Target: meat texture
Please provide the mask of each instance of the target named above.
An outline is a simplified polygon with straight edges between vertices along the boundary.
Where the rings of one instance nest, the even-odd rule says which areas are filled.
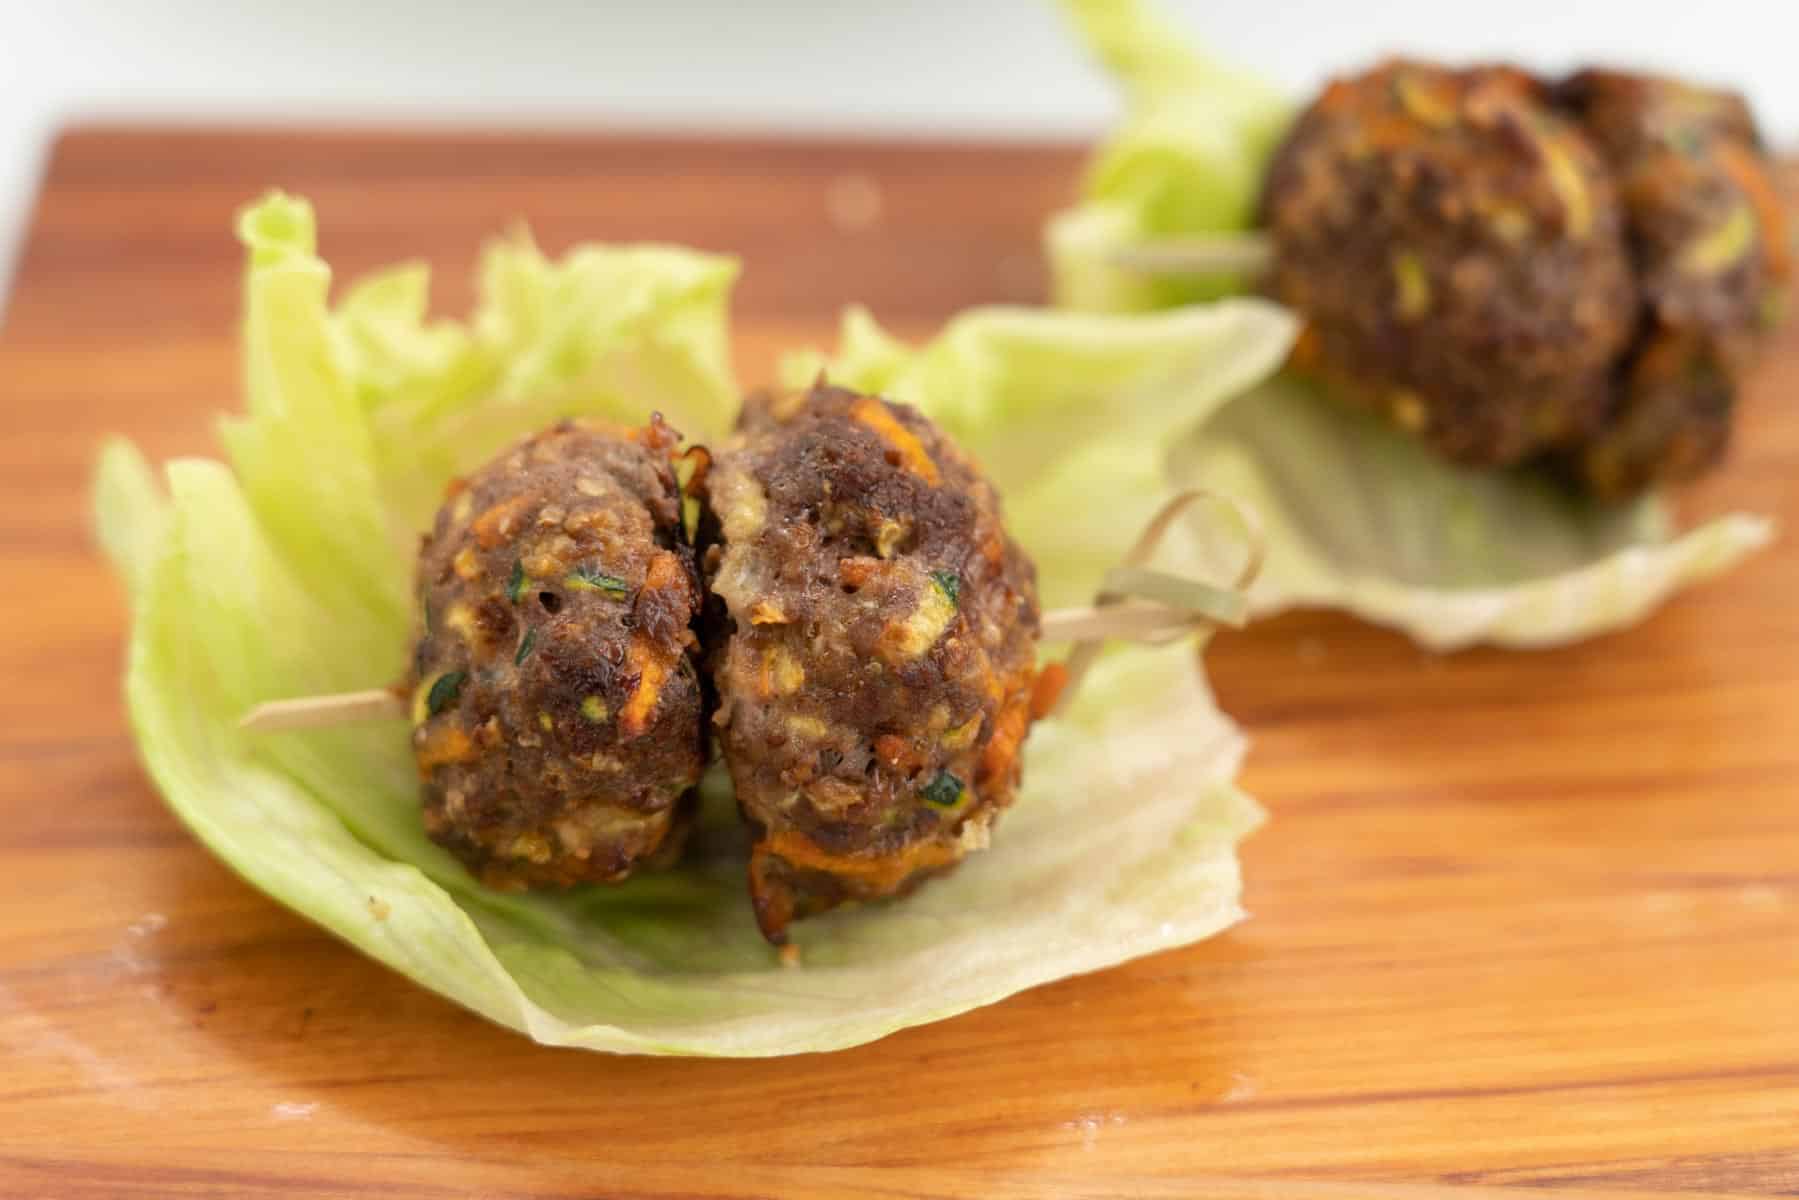
[[[1612,369],[1635,329],[1637,300],[1626,243],[1623,210],[1605,164],[1572,122],[1546,107],[1541,87],[1521,72],[1502,67],[1455,71],[1412,61],[1394,61],[1362,76],[1334,82],[1298,120],[1267,175],[1262,211],[1277,250],[1268,291],[1307,319],[1296,361],[1330,381],[1336,394],[1378,411],[1455,461],[1478,465],[1507,465],[1590,436],[1604,419]]]
[[[1453,69],[1395,59],[1329,86],[1301,116],[1271,163],[1260,207],[1276,250],[1265,288],[1307,320],[1294,360],[1340,398],[1378,412],[1454,461],[1483,467],[1545,462],[1602,499],[1625,498],[1653,485],[1689,478],[1717,462],[1727,442],[1737,386],[1779,313],[1789,267],[1787,221],[1749,112],[1740,97],[1658,77],[1588,69],[1552,87],[1508,66]]]
[[[706,480],[701,555],[711,593],[709,671],[719,700],[714,722],[740,806],[754,833],[749,882],[757,920],[770,941],[783,942],[790,922],[850,902],[898,895],[985,845],[995,816],[1011,802],[1020,778],[1020,748],[1032,719],[1039,614],[1032,563],[1004,531],[999,497],[972,462],[915,409],[821,384],[807,392],[751,398],[736,436],[718,453]]]
[[[567,422],[523,441],[451,490],[419,557],[420,630],[412,679],[414,749],[423,786],[424,828],[491,887],[514,888],[619,881],[640,864],[673,854],[705,760],[703,702],[693,622],[700,604],[697,573],[682,521],[682,497],[670,457],[679,437],[657,419],[642,429]]]

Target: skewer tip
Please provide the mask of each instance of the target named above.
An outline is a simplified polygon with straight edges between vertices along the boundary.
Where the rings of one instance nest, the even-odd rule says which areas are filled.
[[[293,698],[266,702],[255,706],[239,720],[239,729],[249,732],[272,732],[321,727],[358,722],[401,718],[406,714],[402,699],[384,688],[357,692]]]
[[[1162,237],[1118,246],[1110,255],[1113,265],[1121,269],[1148,276],[1188,276],[1255,275],[1262,273],[1273,260],[1272,240],[1262,232],[1231,233]]]

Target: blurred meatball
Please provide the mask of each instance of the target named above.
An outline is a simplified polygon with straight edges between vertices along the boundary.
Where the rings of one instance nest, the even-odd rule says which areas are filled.
[[[1637,325],[1637,306],[1619,199],[1603,161],[1571,122],[1548,107],[1542,89],[1524,73],[1500,66],[1457,71],[1402,59],[1330,85],[1301,117],[1272,161],[1261,209],[1275,249],[1268,290],[1308,322],[1295,362],[1330,381],[1335,393],[1385,414],[1453,460],[1478,465],[1509,464],[1589,436],[1606,416],[1611,372]]]
[[[1607,498],[1623,498],[1654,484],[1689,479],[1718,462],[1728,444],[1736,394],[1735,384],[1721,365],[1715,346],[1702,338],[1665,333],[1650,340],[1629,358],[1620,385],[1620,403],[1600,434],[1580,448],[1573,460],[1577,477],[1594,494]]]
[[[772,942],[783,942],[789,922],[852,901],[898,895],[980,847],[1018,785],[1020,749],[1031,721],[1039,615],[1033,565],[1003,529],[999,498],[971,461],[913,408],[822,385],[805,393],[750,399],[739,431],[717,456],[705,481],[704,562],[717,628],[708,664],[718,699],[715,725],[743,813],[754,831],[750,884],[758,925]]]
[[[1557,88],[1557,99],[1582,124],[1614,174],[1624,206],[1644,318],[1636,343],[1621,368],[1615,412],[1579,458],[1580,473],[1592,490],[1603,496],[1625,496],[1652,484],[1689,478],[1717,462],[1727,445],[1736,381],[1748,370],[1779,312],[1789,268],[1786,216],[1748,108],[1739,96],[1664,78],[1590,69],[1573,76]]]
[[[698,578],[682,524],[681,495],[669,458],[679,436],[656,420],[642,430],[568,421],[520,443],[466,480],[455,484],[420,552],[418,579],[423,613],[413,676],[413,744],[424,787],[424,828],[488,885],[509,888],[615,881],[645,861],[676,849],[682,814],[704,765],[703,706],[691,625],[699,604]]]
[[[1749,357],[1768,295],[1786,273],[1785,219],[1746,106],[1738,96],[1655,77],[1591,70],[1574,75],[1557,89],[1557,99],[1580,122],[1612,171],[1624,204],[1637,282],[1652,322],[1662,327],[1705,333],[1722,343],[1726,362]]]

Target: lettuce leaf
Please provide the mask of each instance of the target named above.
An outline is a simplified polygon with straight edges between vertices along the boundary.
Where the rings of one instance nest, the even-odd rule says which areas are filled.
[[[1088,602],[1104,575],[1170,493],[1166,457],[1179,438],[1235,396],[1266,379],[1287,355],[1296,327],[1287,311],[1265,301],[1245,298],[1147,316],[1082,314],[1009,307],[976,308],[958,315],[929,344],[915,350],[887,334],[864,309],[846,311],[835,356],[793,355],[782,367],[783,383],[799,387],[823,371],[833,381],[919,406],[980,462],[1003,496],[1008,527],[1036,560],[1043,604],[1052,607]]]
[[[417,982],[545,1043],[619,1052],[765,1056],[845,1047],[990,1002],[1029,986],[1209,936],[1241,917],[1235,844],[1261,819],[1255,803],[1232,786],[1245,741],[1212,701],[1190,648],[1128,649],[1100,663],[1067,714],[1038,728],[1027,745],[1026,788],[988,851],[905,902],[831,914],[798,929],[804,967],[784,969],[757,932],[745,894],[743,837],[723,777],[708,779],[706,817],[682,866],[613,887],[517,896],[489,892],[422,834],[416,777],[403,726],[388,723],[250,736],[236,725],[246,708],[268,698],[366,687],[398,673],[408,637],[409,546],[450,472],[561,412],[600,412],[637,422],[648,396],[697,432],[720,429],[736,403],[727,365],[729,261],[669,248],[582,248],[554,263],[517,237],[488,249],[479,308],[468,322],[427,321],[423,268],[399,267],[351,287],[333,308],[305,203],[276,195],[245,214],[247,413],[226,425],[232,464],[188,458],[156,472],[125,442],[104,447],[95,491],[99,537],[133,593],[133,631],[125,688],[143,761],[173,809],[209,847],[251,883]]]
[[[1372,416],[1327,401],[1299,380],[1283,376],[1232,402],[1188,437],[1173,454],[1173,478],[1228,494],[1259,512],[1267,535],[1267,561],[1250,594],[1252,612],[1259,616],[1303,606],[1335,607],[1402,630],[1426,646],[1445,651],[1481,641],[1526,648],[1575,641],[1634,623],[1682,588],[1717,575],[1773,539],[1772,522],[1746,513],[1726,515],[1677,536],[1662,500],[1651,495],[1628,505],[1606,505],[1576,497],[1533,471],[1481,471],[1454,467]],[[1218,570],[1242,552],[1195,522],[1186,570]]]
[[[1226,277],[1203,278],[1153,277],[1114,267],[1111,255],[1130,243],[1172,235],[1235,232],[1251,226],[1263,170],[1294,114],[1290,101],[1266,82],[1208,59],[1140,0],[1065,0],[1065,7],[1089,50],[1118,80],[1127,102],[1123,121],[1094,154],[1084,174],[1079,205],[1052,218],[1046,236],[1055,300],[1064,307],[1093,311],[1141,311],[1212,299],[1241,289],[1241,281]]]

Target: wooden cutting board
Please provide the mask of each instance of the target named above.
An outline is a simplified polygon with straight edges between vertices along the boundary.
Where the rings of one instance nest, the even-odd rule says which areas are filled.
[[[88,475],[98,437],[122,430],[157,455],[211,451],[210,414],[238,402],[233,338],[240,258],[229,229],[234,207],[276,183],[316,200],[326,253],[345,273],[411,255],[438,263],[440,303],[460,312],[479,239],[521,217],[555,250],[579,238],[674,240],[742,254],[740,371],[766,379],[781,348],[827,339],[840,305],[861,300],[904,332],[921,336],[961,305],[1042,297],[1039,222],[1072,193],[1078,152],[1016,146],[86,129],[56,143],[0,342],[0,681],[0,1196],[935,1196],[1478,1197],[1500,1187],[1767,1195],[1799,1191],[1799,549],[1793,538],[1629,632],[1558,652],[1427,655],[1402,638],[1333,615],[1295,615],[1216,642],[1209,659],[1221,701],[1255,738],[1244,781],[1275,818],[1246,848],[1248,922],[1210,943],[1039,989],[982,1011],[847,1052],[774,1061],[636,1060],[541,1048],[418,989],[255,892],[202,850],[165,810],[136,763],[118,694],[126,612],[88,534]],[[1696,513],[1732,506],[1799,519],[1799,340],[1790,337],[1751,393],[1735,461],[1688,497]]]

